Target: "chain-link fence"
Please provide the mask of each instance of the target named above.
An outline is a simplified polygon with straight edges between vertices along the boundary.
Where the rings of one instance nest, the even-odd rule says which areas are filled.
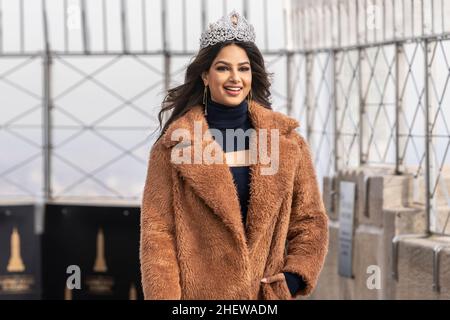
[[[391,167],[394,174],[412,173],[415,179],[415,202],[424,206],[429,214],[429,229],[435,233],[450,234],[449,160],[450,134],[449,126],[450,114],[445,107],[449,95],[447,88],[450,76],[448,39],[450,4],[442,0],[383,0],[305,1],[243,0],[239,1],[187,0],[154,1],[148,0],[41,0],[0,0],[0,141],[4,151],[0,157],[0,187],[2,199],[33,199],[91,201],[139,201],[148,153],[155,135],[157,112],[166,88],[182,82],[186,65],[198,49],[198,38],[207,24],[233,9],[240,11],[255,25],[258,46],[265,56],[269,71],[276,73],[272,89],[274,108],[300,119],[300,129],[312,146],[319,177],[331,176],[341,169],[363,165]]]
[[[332,175],[338,170],[366,165],[390,167],[395,174],[414,174],[414,202],[424,206],[428,215],[429,230],[438,234],[450,235],[450,199],[449,195],[450,173],[450,159],[448,155],[450,140],[448,103],[449,95],[447,88],[450,77],[449,58],[450,51],[449,40],[450,23],[447,18],[450,13],[450,3],[440,0],[346,0],[342,1],[294,1],[290,12],[292,31],[292,49],[306,65],[301,71],[300,78],[305,78],[303,100],[293,104],[295,113],[304,119],[304,132],[313,147],[317,166],[324,175]]]
[[[284,31],[283,2],[271,1],[113,0],[17,0],[0,0],[0,139],[3,151],[0,157],[0,196],[2,200],[29,201],[44,199],[48,201],[105,202],[109,203],[120,202],[139,204],[144,181],[149,149],[158,133],[157,114],[166,89],[183,81],[185,68],[198,49],[200,35],[208,22],[216,20],[233,9],[243,12],[253,22],[258,34],[257,44],[265,56],[268,68],[275,73],[275,81],[272,88],[273,102],[277,109],[286,112],[286,59]]]

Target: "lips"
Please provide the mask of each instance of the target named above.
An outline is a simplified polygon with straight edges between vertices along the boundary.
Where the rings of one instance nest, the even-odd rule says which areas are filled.
[[[242,90],[242,87],[224,87],[226,93],[230,95],[235,96],[239,95]]]

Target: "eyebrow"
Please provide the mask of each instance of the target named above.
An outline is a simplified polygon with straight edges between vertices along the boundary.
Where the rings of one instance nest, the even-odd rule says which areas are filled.
[[[215,65],[219,63],[224,63],[222,64],[230,65],[230,63],[220,60],[216,62]],[[247,62],[241,62],[237,65],[251,64],[250,63],[246,61]]]

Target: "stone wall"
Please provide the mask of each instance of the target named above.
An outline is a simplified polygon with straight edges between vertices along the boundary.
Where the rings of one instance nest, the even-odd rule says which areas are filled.
[[[330,221],[329,226],[330,235],[329,252],[316,289],[309,299],[450,299],[450,237],[426,235],[427,226],[424,201],[417,200],[417,195],[413,191],[413,175],[394,175],[392,168],[362,168],[339,172],[335,177],[324,177],[323,195]],[[338,274],[339,248],[339,181],[351,181],[356,183],[356,191],[352,265],[354,278],[343,277]],[[372,288],[373,281],[371,266],[379,268],[380,288]],[[434,289],[438,281],[439,290]],[[433,266],[437,263],[438,269]]]

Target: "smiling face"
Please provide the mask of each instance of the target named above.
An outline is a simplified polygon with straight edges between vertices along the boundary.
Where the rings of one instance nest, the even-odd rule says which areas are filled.
[[[209,86],[212,101],[232,107],[239,105],[247,96],[251,89],[252,75],[250,62],[245,50],[235,44],[231,44],[221,49],[212,63],[208,72],[203,72],[202,77],[204,84]]]

